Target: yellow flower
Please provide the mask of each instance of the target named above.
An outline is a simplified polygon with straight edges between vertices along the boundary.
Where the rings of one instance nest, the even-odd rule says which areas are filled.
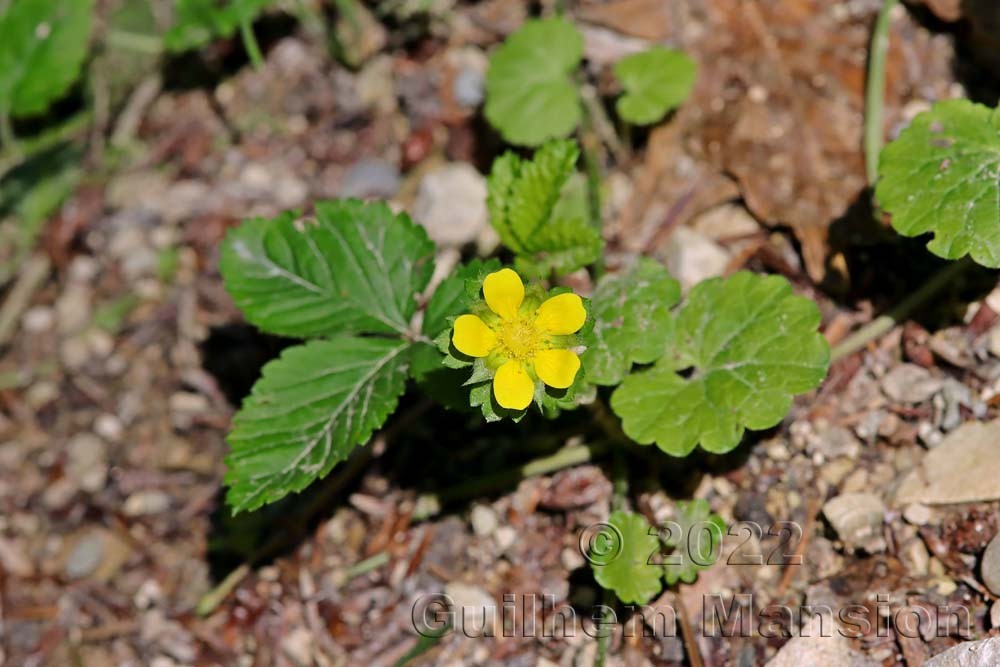
[[[489,357],[488,365],[497,368],[493,380],[493,391],[499,405],[507,409],[520,410],[528,407],[534,395],[536,378],[552,388],[564,389],[571,386],[580,367],[580,360],[574,352],[564,348],[565,342],[558,337],[574,334],[584,325],[587,314],[581,298],[575,294],[565,293],[549,298],[540,304],[525,301],[525,288],[519,276],[512,269],[503,269],[487,276],[482,286],[486,304],[492,313],[484,314],[484,318],[471,314],[463,314],[455,320],[452,341],[456,348],[465,355],[480,358]]]

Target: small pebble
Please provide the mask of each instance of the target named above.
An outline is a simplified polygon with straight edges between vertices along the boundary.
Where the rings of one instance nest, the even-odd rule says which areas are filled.
[[[170,506],[170,496],[164,492],[159,490],[147,490],[137,492],[129,496],[125,501],[122,508],[124,514],[131,517],[137,517],[157,514],[165,512]]]
[[[1000,595],[1000,534],[992,539],[986,548],[983,554],[980,564],[982,580],[989,590],[995,595]]]

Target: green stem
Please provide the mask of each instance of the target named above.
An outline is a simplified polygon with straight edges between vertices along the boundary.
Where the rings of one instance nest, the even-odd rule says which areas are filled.
[[[831,351],[831,362],[844,358],[863,348],[871,341],[885,334],[899,323],[905,320],[918,308],[935,296],[945,287],[950,284],[972,264],[965,258],[948,264],[886,314],[875,319],[834,346]]]
[[[891,9],[897,4],[898,0],[884,0],[876,21],[872,36],[869,57],[866,90],[866,114],[864,130],[864,141],[866,172],[869,184],[876,183],[879,156],[883,143],[883,115],[886,75],[886,60],[889,43],[888,35]]]
[[[132,32],[116,29],[108,29],[106,36],[106,41],[109,46],[151,55],[159,55],[163,49],[162,41],[158,36]]]
[[[250,18],[246,16],[242,18],[240,25],[240,32],[244,47],[249,57],[251,62],[256,69],[260,69],[264,63],[263,57],[258,43],[255,36]]]

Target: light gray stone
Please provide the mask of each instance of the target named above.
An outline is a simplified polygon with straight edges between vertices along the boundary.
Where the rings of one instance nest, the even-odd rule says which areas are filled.
[[[924,667],[995,667],[1000,664],[1000,638],[995,637],[973,642],[964,642],[933,657],[924,663]]]
[[[904,506],[911,503],[922,503],[928,505],[987,501],[1000,499],[1000,459],[997,455],[997,447],[1000,440],[1000,419],[985,423],[968,422],[950,433],[934,449],[930,450],[919,465],[902,476],[892,500],[895,506]]]

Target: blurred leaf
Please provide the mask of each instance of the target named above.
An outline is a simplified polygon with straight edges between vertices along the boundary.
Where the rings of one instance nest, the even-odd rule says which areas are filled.
[[[74,190],[82,177],[83,172],[79,164],[83,152],[77,147],[69,144],[63,144],[36,154],[8,173],[0,183],[0,284],[7,281],[33,246],[44,224]]]
[[[223,2],[216,0],[177,0],[174,25],[165,35],[165,45],[169,51],[178,52],[199,48],[206,45],[217,38],[228,38],[232,36],[243,20],[254,21],[261,12],[277,0],[227,0]]]
[[[7,4],[5,13],[0,18],[0,113],[23,116],[41,113],[54,101],[65,93],[78,76],[87,52],[92,16],[93,0],[15,0]]]
[[[892,214],[892,225],[898,233],[910,237],[933,232],[934,238],[926,245],[931,252],[946,259],[958,259],[968,254],[979,264],[992,268],[1000,268],[1000,111],[965,100],[948,100],[937,104],[929,111],[919,114],[901,134],[881,152],[876,197],[881,205]]]
[[[661,119],[667,112],[681,104],[689,95],[695,83],[697,68],[695,62],[683,53],[659,47],[655,47],[646,51],[627,56],[616,63],[614,68],[615,74],[621,82],[625,92],[617,101],[617,109],[620,116],[629,122],[642,125],[653,123]]]
[[[528,20],[492,54],[486,80],[486,117],[509,143],[531,146],[539,145],[548,139],[564,136],[575,129],[580,119],[580,100],[572,75],[580,62],[583,50],[583,38],[572,24],[562,19]]]
[[[673,586],[678,581],[689,584],[694,583],[700,570],[706,569],[716,562],[721,552],[723,535],[726,530],[725,523],[721,517],[712,513],[708,502],[702,498],[690,501],[678,501],[677,506],[677,513],[674,519],[676,531],[669,531],[664,540],[668,547],[673,547],[673,552],[664,558],[664,574],[667,585]]]

